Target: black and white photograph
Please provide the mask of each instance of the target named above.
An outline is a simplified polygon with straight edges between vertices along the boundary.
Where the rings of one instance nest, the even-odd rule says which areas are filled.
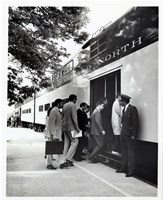
[[[1,159],[0,163],[1,185],[1,199],[62,199],[73,198],[81,199],[85,198],[92,199],[114,199],[128,197],[128,199],[152,199],[161,200],[163,196],[163,135],[162,95],[161,42],[161,27],[162,3],[158,1],[90,1],[13,1],[1,1],[1,84]]]

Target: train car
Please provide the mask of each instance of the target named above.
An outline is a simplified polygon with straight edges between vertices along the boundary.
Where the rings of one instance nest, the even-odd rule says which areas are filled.
[[[38,131],[40,132],[44,130],[45,126],[46,117],[48,109],[51,107],[55,99],[60,98],[61,98],[65,101],[63,102],[67,102],[67,98],[64,98],[64,97],[62,94],[59,98],[56,94],[56,92],[54,89],[53,91],[46,93],[45,94],[41,96],[36,98],[36,97],[34,98],[30,101],[20,106],[19,109],[21,108],[21,123],[23,127],[27,127],[32,128],[36,131]]]
[[[34,121],[34,108],[33,101],[30,101],[30,102],[23,104],[25,105],[20,106],[21,110],[21,122],[22,126],[27,127],[32,127],[32,125]]]
[[[158,133],[158,7],[135,7],[100,33],[85,44],[83,48],[90,47],[89,70],[92,71],[89,75],[90,85],[90,104],[93,109],[99,97],[104,96],[109,100],[108,108],[104,110],[103,115],[104,126],[107,133],[106,136],[106,151],[109,152],[113,141],[113,133],[111,125],[111,110],[113,102],[114,101],[116,92],[120,92],[127,95],[132,96],[131,103],[137,107],[139,115],[139,131],[138,138],[136,142],[136,173],[145,178],[153,182],[157,183]]]
[[[31,123],[34,119],[33,115],[35,115],[35,124],[45,124],[46,110],[56,98],[66,99],[72,92],[78,96],[77,106],[84,101],[91,105],[91,111],[95,108],[96,103],[100,97],[106,97],[109,101],[109,103],[102,113],[103,119],[103,124],[106,132],[105,139],[104,154],[109,157],[113,141],[113,133],[111,123],[111,112],[112,106],[116,93],[120,92],[131,96],[131,103],[137,107],[139,115],[139,131],[138,138],[136,142],[136,174],[156,184],[157,184],[157,173],[158,143],[158,7],[134,7],[119,19],[108,26],[103,28],[103,30],[93,37],[82,46],[81,52],[68,61],[58,73],[53,75],[53,80],[54,90],[40,97],[35,99],[35,111],[33,110],[34,106],[33,102],[22,106],[22,121],[27,121],[26,115],[31,116]],[[28,110],[28,113],[23,113],[23,110]]]

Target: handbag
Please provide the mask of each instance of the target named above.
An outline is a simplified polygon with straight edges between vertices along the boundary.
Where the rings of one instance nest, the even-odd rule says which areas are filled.
[[[71,131],[72,138],[77,138],[82,137],[82,131],[81,129],[78,133],[76,130],[72,130],[74,131]]]
[[[57,140],[59,141],[55,140],[53,141],[46,141],[45,146],[45,155],[59,154],[63,154],[64,144],[64,143],[65,142],[61,141]]]

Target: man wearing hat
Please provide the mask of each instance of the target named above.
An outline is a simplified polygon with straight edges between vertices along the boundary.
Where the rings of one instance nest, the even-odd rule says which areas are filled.
[[[121,96],[120,105],[123,106],[122,117],[121,123],[122,127],[121,134],[121,138],[122,158],[122,164],[121,169],[116,171],[117,173],[121,173],[125,172],[126,173],[126,177],[130,177],[134,175],[134,171],[135,153],[135,140],[137,136],[138,130],[138,115],[137,108],[134,106],[130,104],[129,104],[131,97],[127,96],[128,95],[121,94]]]

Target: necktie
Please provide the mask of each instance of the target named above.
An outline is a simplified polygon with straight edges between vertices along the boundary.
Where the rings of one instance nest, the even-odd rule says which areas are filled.
[[[122,118],[124,116],[125,110],[125,105],[122,112]]]

